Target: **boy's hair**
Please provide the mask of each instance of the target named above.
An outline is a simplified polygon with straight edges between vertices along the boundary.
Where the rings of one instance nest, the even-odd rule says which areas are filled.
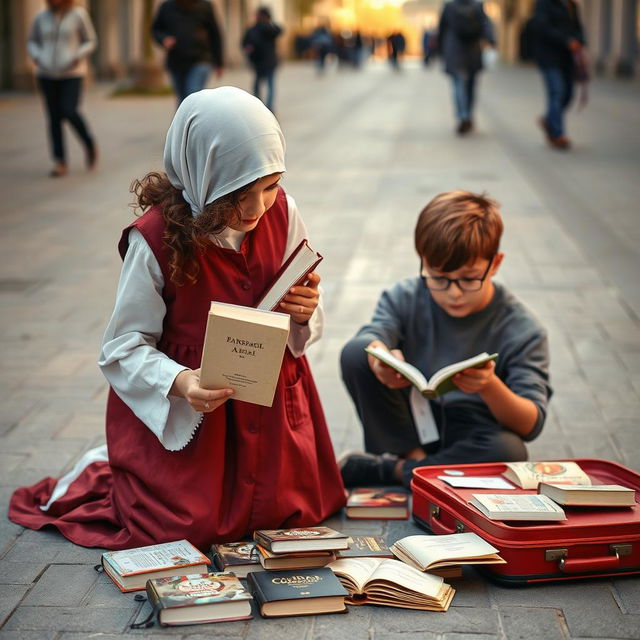
[[[425,260],[428,265],[440,271],[447,272],[453,271],[480,258],[490,259],[498,252],[503,226],[498,203],[482,194],[459,190],[442,193],[433,198],[420,213],[415,230],[415,247],[418,254]]]

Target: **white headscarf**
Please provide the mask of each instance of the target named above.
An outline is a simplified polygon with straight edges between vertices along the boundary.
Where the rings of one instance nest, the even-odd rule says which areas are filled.
[[[171,184],[182,191],[182,195],[191,207],[194,216],[201,212],[206,205],[227,194],[262,177],[285,170],[284,157],[285,141],[277,120],[259,99],[238,88],[227,86],[214,89],[205,89],[190,95],[179,106],[167,134],[164,152],[164,167]]]

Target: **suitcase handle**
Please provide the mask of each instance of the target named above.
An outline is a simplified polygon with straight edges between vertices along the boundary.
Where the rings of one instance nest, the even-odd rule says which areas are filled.
[[[631,554],[631,545],[625,544],[612,544],[609,548],[611,555],[592,558],[568,558],[566,554],[566,550],[560,550],[559,565],[560,570],[566,573],[577,573],[593,571],[600,571],[608,569],[614,569],[620,567],[620,558]]]
[[[439,535],[446,535],[464,532],[464,525],[456,520],[456,524],[455,528],[446,527],[439,519],[440,512],[440,508],[438,505],[430,504],[429,506],[430,518],[429,525],[434,534]]]

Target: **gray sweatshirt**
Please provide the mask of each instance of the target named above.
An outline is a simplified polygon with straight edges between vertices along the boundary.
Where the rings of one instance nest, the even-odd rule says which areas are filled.
[[[450,317],[433,299],[429,291],[419,277],[401,281],[382,294],[370,323],[360,329],[357,336],[381,341],[390,349],[401,349],[406,361],[420,369],[427,378],[444,366],[476,355],[484,351],[499,354],[496,364],[496,374],[514,393],[533,401],[538,409],[538,420],[532,432],[524,439],[531,440],[539,434],[546,416],[548,400],[551,394],[548,371],[549,357],[546,331],[530,311],[501,284],[495,283],[495,293],[489,304],[480,311],[461,318]],[[478,394],[467,394],[456,389],[442,397],[447,406],[463,405],[476,411],[483,420],[495,420]]]
[[[89,16],[83,7],[74,7],[63,13],[56,13],[48,9],[39,13],[32,23],[27,43],[27,51],[37,66],[37,76],[56,79],[79,77],[85,76],[88,70],[87,57],[97,47],[97,38]]]

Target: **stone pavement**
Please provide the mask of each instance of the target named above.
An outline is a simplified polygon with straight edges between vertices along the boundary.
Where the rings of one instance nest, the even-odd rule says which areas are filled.
[[[503,204],[506,260],[499,277],[535,310],[550,330],[554,399],[545,431],[529,448],[531,458],[603,457],[640,469],[640,432],[637,421],[640,394],[639,179],[640,86],[600,80],[593,83],[590,106],[569,118],[575,149],[563,154],[546,149],[534,122],[542,103],[541,86],[533,69],[501,69],[482,78],[477,132],[466,140],[454,137],[448,81],[439,71],[410,66],[396,75],[382,65],[358,73],[333,71],[318,79],[309,66],[286,67],[279,77],[278,114],[288,141],[286,188],[297,198],[314,246],[326,256],[321,268],[328,322],[324,339],[309,352],[337,451],[361,446],[359,427],[339,379],[337,360],[340,347],[370,315],[381,288],[418,270],[412,246],[412,230],[418,210],[435,194],[451,188],[486,190]],[[95,365],[100,339],[112,305],[120,265],[115,243],[130,218],[128,187],[132,179],[160,166],[163,138],[173,110],[172,98],[108,98],[110,87],[97,85],[88,94],[85,110],[101,144],[101,165],[93,176],[83,172],[78,144],[71,142],[71,174],[62,180],[49,180],[43,115],[33,95],[0,96],[1,156],[0,252],[0,349],[3,365],[0,375],[0,494],[3,513],[13,488],[65,472],[87,448],[102,442],[106,385]],[[640,638],[640,579],[633,578],[511,589],[490,585],[469,570],[447,614],[369,607],[353,608],[347,616],[324,616],[140,631],[126,631],[141,607],[92,570],[101,551],[76,547],[54,533],[26,531],[0,518],[0,640],[171,637],[361,639]],[[417,530],[412,523],[352,523],[339,516],[330,521],[337,529],[387,535],[390,541]],[[247,88],[249,76],[242,70],[229,75],[225,81]]]

